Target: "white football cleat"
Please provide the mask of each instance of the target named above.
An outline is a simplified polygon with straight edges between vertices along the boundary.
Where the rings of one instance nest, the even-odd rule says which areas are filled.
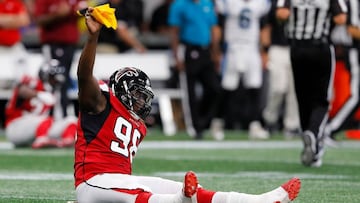
[[[321,167],[322,163],[322,158],[324,154],[324,149],[313,133],[309,131],[305,131],[302,136],[304,146],[303,150],[301,154],[301,161],[304,166],[317,167]]]
[[[249,126],[249,138],[252,139],[258,139],[262,140],[269,139],[270,137],[270,135],[268,131],[264,129],[259,121],[252,121]]]
[[[225,136],[224,131],[224,122],[223,120],[218,118],[214,118],[211,122],[210,128],[212,137],[216,140],[219,141],[224,140]]]

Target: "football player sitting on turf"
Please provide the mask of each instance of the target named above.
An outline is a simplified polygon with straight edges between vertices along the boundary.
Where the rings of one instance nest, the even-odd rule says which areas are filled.
[[[75,145],[75,159],[74,170],[77,201],[81,203],[110,202],[133,203],[188,203],[192,202],[203,203],[244,203],[248,202],[257,203],[287,203],[296,198],[300,189],[300,180],[296,178],[269,192],[258,195],[253,195],[235,192],[216,192],[207,190],[199,186],[195,173],[187,171],[183,183],[156,177],[132,175],[132,162],[141,141],[145,138],[147,130],[144,121],[151,109],[151,103],[154,96],[148,76],[142,71],[136,68],[123,68],[116,71],[110,76],[109,84],[99,83],[93,75],[93,71],[98,37],[102,25],[91,16],[94,8],[89,8],[86,15],[86,23],[89,33],[80,58],[77,72],[79,89],[79,122],[77,139]]]
[[[16,146],[27,146],[31,145],[33,149],[55,147],[69,147],[74,145],[77,122],[77,118],[74,116],[68,116],[67,118],[57,119],[50,115],[50,110],[54,107],[56,100],[52,92],[53,87],[55,87],[57,82],[56,77],[56,72],[60,68],[53,66],[43,66],[39,72],[39,77],[34,77],[25,75],[19,82],[13,90],[13,94],[7,104],[5,112],[6,117],[5,126],[5,134],[8,140]]]

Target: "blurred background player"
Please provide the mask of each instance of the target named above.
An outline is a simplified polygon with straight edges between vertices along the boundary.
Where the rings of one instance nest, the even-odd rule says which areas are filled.
[[[75,148],[75,158],[74,169],[77,202],[93,203],[100,202],[145,203],[188,203],[192,202],[203,203],[243,203],[247,202],[258,203],[287,203],[295,199],[300,191],[301,183],[298,178],[294,178],[281,186],[269,192],[255,195],[233,192],[220,192],[210,191],[200,187],[195,173],[189,172],[185,173],[184,183],[157,177],[133,175],[132,164],[141,143],[147,135],[147,128],[144,121],[151,111],[151,104],[154,97],[149,77],[140,69],[133,67],[120,68],[111,74],[108,85],[98,81],[93,74],[94,64],[99,33],[102,25],[91,17],[92,8],[89,8],[86,17],[86,24],[89,31],[89,35],[82,52],[78,66],[79,102],[80,107],[78,133]]]
[[[223,114],[232,113],[233,109],[237,108],[238,104],[231,105],[236,91],[240,85],[241,80],[246,89],[246,98],[248,98],[247,104],[249,120],[249,137],[256,139],[267,139],[270,135],[263,127],[261,122],[262,118],[261,97],[261,89],[263,82],[263,63],[260,54],[260,19],[266,15],[270,8],[270,3],[266,0],[230,0],[226,1],[220,0],[216,1],[216,8],[219,13],[225,16],[224,31],[224,39],[226,50],[224,56],[222,82],[222,86],[227,93],[226,99],[229,103],[225,104],[229,111]]]
[[[218,68],[215,64],[217,58],[220,53],[219,46],[219,29],[217,25],[217,16],[212,1],[206,0],[174,0],[171,5],[168,17],[168,22],[170,26],[171,38],[171,47],[177,70],[180,75],[180,83],[186,92],[186,96],[184,100],[185,104],[183,109],[185,116],[185,120],[187,127],[188,133],[196,139],[203,139],[204,130],[208,127],[210,123],[217,115],[222,92],[220,82]],[[189,120],[187,115],[191,115]]]
[[[115,14],[117,21],[118,26],[116,30],[111,29],[109,28],[103,27],[99,37],[99,41],[98,52],[105,53],[121,53],[133,50],[139,53],[144,53],[148,49],[142,43],[142,42],[138,40],[137,35],[139,31],[139,26],[140,26],[138,21],[142,20],[142,16],[139,16],[138,12],[142,13],[142,7],[140,6],[136,8],[136,13],[134,10],[132,5],[139,1],[119,0],[108,0],[101,3],[109,3],[111,7],[116,9]]]
[[[13,69],[14,74],[15,78],[20,79],[22,75],[26,72],[26,50],[21,40],[21,28],[28,26],[30,23],[30,18],[27,11],[25,4],[20,0],[0,0],[0,54],[4,54],[12,58],[11,60],[14,66],[2,68]]]
[[[16,146],[27,146],[31,145],[33,149],[53,147],[68,147],[73,146],[75,138],[77,122],[77,117],[71,116],[57,120],[50,114],[50,110],[55,106],[56,99],[52,92],[53,88],[56,84],[58,82],[56,78],[57,74],[57,67],[51,67],[47,66],[42,69],[39,74],[39,78],[25,75],[15,87],[13,91],[13,94],[6,107],[6,111],[5,134],[8,140]]]
[[[332,99],[329,120],[325,129],[326,134],[325,143],[331,146],[338,146],[334,135],[341,130],[358,129],[359,127],[359,119],[357,111],[359,107],[360,81],[359,51],[360,43],[360,12],[359,14],[360,4],[358,0],[348,0],[348,17],[346,25],[336,26],[332,34],[332,40],[335,45],[336,61],[336,69],[334,81],[334,94]],[[351,130],[346,132],[347,137],[351,133],[360,132],[355,130]]]
[[[290,41],[290,54],[294,78],[295,89],[299,108],[299,113],[304,147],[301,156],[301,161],[303,165],[313,167],[320,167],[322,164],[322,157],[324,153],[323,143],[325,126],[328,121],[328,114],[335,63],[335,57],[334,48],[329,39],[332,27],[329,25],[336,24],[346,24],[347,7],[344,0],[322,0],[308,1],[282,0],[277,3],[278,8],[276,14],[279,20],[288,21],[287,28],[287,35]]]
[[[270,132],[274,132],[276,130],[283,129],[284,138],[291,138],[296,135],[300,135],[300,124],[297,101],[294,86],[293,76],[290,58],[290,49],[288,40],[285,34],[285,22],[277,20],[276,16],[277,0],[271,0],[271,8],[265,20],[265,29],[268,29],[268,33],[270,38],[268,45],[264,45],[264,52],[267,52],[268,58],[267,66],[269,73],[269,85],[267,101],[263,113],[263,117],[267,128]]]
[[[171,4],[174,1],[172,0],[162,0],[162,3],[155,8],[151,16],[151,20],[149,25],[149,29],[153,32],[159,34],[163,34],[168,35],[170,31],[169,32],[168,15]]]
[[[80,30],[78,24],[78,16],[76,12],[78,10],[87,7],[86,1],[82,0],[35,0],[34,7],[34,20],[40,29],[40,40],[42,47],[42,51],[45,58],[48,62],[52,59],[56,59],[65,70],[63,74],[66,80],[61,84],[61,96],[60,100],[61,108],[61,117],[66,117],[68,114],[67,108],[69,104],[68,90],[71,85],[70,70],[73,60],[74,53],[76,51],[80,36]]]

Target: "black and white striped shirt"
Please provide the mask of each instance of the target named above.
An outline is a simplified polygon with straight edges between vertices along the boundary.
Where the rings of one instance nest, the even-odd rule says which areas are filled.
[[[348,3],[347,5],[349,10],[348,11],[347,25],[360,28],[360,4],[359,0],[348,0],[347,3]],[[360,47],[360,40],[358,39],[352,39],[352,45],[356,47]]]
[[[286,8],[290,9],[291,14],[288,21],[287,30],[288,38],[292,40],[319,40],[328,39],[329,37],[332,26],[332,17],[342,13],[347,13],[347,8],[345,0],[278,0],[277,7],[280,8]]]

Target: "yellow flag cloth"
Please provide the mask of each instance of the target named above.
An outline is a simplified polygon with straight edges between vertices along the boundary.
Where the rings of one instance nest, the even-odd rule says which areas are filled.
[[[115,30],[117,29],[117,21],[115,15],[115,8],[112,8],[108,5],[110,4],[102,4],[104,5],[96,6],[91,14],[91,16],[95,18],[98,22],[104,25],[108,28],[111,28]],[[76,12],[81,15],[83,15],[81,12],[81,11]]]

